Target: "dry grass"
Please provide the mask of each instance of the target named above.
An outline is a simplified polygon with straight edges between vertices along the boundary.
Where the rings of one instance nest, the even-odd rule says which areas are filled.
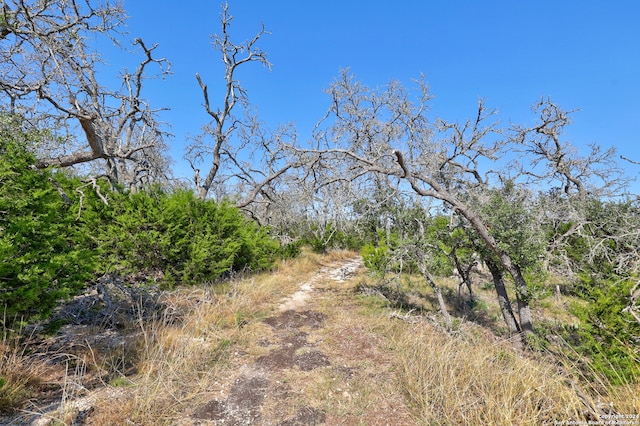
[[[331,365],[308,372],[292,369],[279,370],[272,385],[286,394],[287,406],[269,396],[262,407],[266,416],[279,414],[293,416],[298,408],[312,406],[327,412],[326,424],[381,424],[380,419],[392,419],[398,425],[460,424],[535,425],[564,420],[571,421],[587,420],[588,407],[612,406],[617,413],[640,414],[640,385],[613,387],[604,381],[585,388],[588,395],[580,397],[565,372],[575,372],[571,360],[565,359],[563,369],[551,359],[537,358],[515,351],[508,341],[500,340],[488,329],[462,320],[454,331],[448,331],[423,317],[416,324],[390,316],[392,310],[381,298],[354,295],[355,288],[364,278],[360,276],[345,282],[316,279],[314,297],[307,303],[327,316],[321,328],[309,333],[308,342],[331,359]],[[168,425],[181,424],[193,409],[225,393],[243,364],[269,351],[258,343],[274,331],[260,320],[276,314],[278,304],[328,264],[355,256],[348,252],[336,252],[326,255],[306,253],[298,259],[283,262],[275,272],[236,279],[229,283],[177,290],[164,295],[163,304],[168,307],[164,318],[151,322],[140,321],[130,325],[131,338],[125,354],[111,354],[96,347],[85,349],[82,363],[80,358],[57,384],[68,390],[55,417],[59,424],[72,424],[79,411],[71,398],[86,369],[113,373],[100,391],[92,391],[90,425]],[[49,380],[50,368],[45,359],[27,355],[27,350],[5,339],[0,344],[0,407],[14,407],[33,395],[40,384]],[[553,305],[545,311],[550,315],[560,308]],[[123,356],[133,368],[124,368]]]
[[[163,302],[171,307],[167,311],[180,313],[178,324],[167,324],[162,321],[149,324],[140,324],[138,374],[130,378],[131,384],[125,389],[128,395],[122,404],[114,404],[107,400],[100,404],[91,420],[97,424],[118,424],[124,418],[140,425],[175,424],[185,411],[204,401],[206,396],[223,389],[221,383],[234,374],[229,358],[237,351],[259,353],[260,348],[255,345],[260,338],[263,325],[258,320],[274,312],[276,301],[295,291],[301,282],[317,271],[319,267],[334,260],[347,257],[346,252],[324,256],[308,253],[299,259],[283,262],[275,272],[235,280],[218,288],[182,289],[169,294]]]
[[[72,419],[74,415],[72,407],[66,405],[66,401],[74,400],[79,396],[83,388],[82,383],[85,378],[87,364],[84,358],[75,354],[55,352],[31,352],[31,348],[20,341],[18,337],[10,338],[5,334],[0,344],[0,414],[12,414],[21,406],[25,412],[37,407],[28,403],[34,398],[44,395],[50,395],[61,400],[61,409],[51,413],[48,417],[59,420],[65,425],[65,419]]]
[[[25,348],[8,339],[6,334],[0,343],[0,413],[10,411],[21,404],[29,398],[32,393],[30,389],[37,385],[42,372],[45,366],[43,362],[35,362],[25,354]]]
[[[360,298],[360,312],[369,314],[374,323],[378,321],[377,333],[388,338],[394,348],[392,357],[397,375],[396,386],[402,390],[413,407],[420,424],[461,424],[527,425],[550,424],[561,421],[585,421],[597,419],[598,413],[640,414],[640,385],[613,386],[601,376],[592,371],[592,376],[598,377],[598,383],[588,383],[570,359],[558,359],[557,355],[544,357],[516,351],[508,340],[497,338],[491,330],[466,321],[459,322],[455,331],[448,331],[435,320],[425,321],[416,316],[408,319],[417,320],[417,324],[409,322],[400,326],[385,322],[379,323],[381,301],[373,297]],[[555,310],[567,300],[553,301],[551,308],[546,307],[545,313],[552,316]],[[487,297],[490,290],[478,290],[476,294],[488,304],[492,300]],[[566,312],[562,312],[561,321],[575,321]],[[437,312],[436,306],[426,303],[426,310]],[[484,308],[490,312],[496,308],[492,304]]]
[[[607,387],[606,400],[608,400],[610,405],[616,413],[635,414],[636,423],[640,420],[639,415],[640,417],[640,383],[632,384],[610,386]]]
[[[590,362],[572,348],[568,343],[564,342],[565,352],[555,352],[548,357],[562,366],[563,370],[572,374],[572,384],[578,387],[576,391],[583,395],[591,409],[599,411],[605,414],[624,414],[635,415],[634,419],[635,423],[640,423],[640,383],[625,383],[624,378],[618,377],[618,382],[623,384],[614,384],[601,372],[597,371],[591,366]]]
[[[206,284],[199,288],[180,289],[165,295],[162,303],[167,306],[165,318],[152,322],[139,321],[125,326],[124,334],[128,335],[126,347],[120,349],[97,347],[84,344],[74,348],[77,354],[41,353],[34,356],[28,354],[32,349],[17,341],[10,341],[5,337],[0,344],[0,414],[20,409],[25,417],[31,412],[42,412],[45,407],[25,406],[26,400],[45,397],[50,393],[60,401],[59,409],[41,414],[61,424],[71,424],[80,411],[72,401],[83,397],[87,392],[82,383],[88,370],[111,379],[102,384],[107,392],[92,392],[91,405],[96,409],[91,416],[91,425],[113,425],[131,422],[142,425],[173,424],[194,403],[220,386],[220,382],[233,373],[229,360],[232,351],[250,349],[260,337],[260,319],[274,312],[278,300],[294,292],[300,283],[324,265],[334,260],[349,257],[348,253],[337,253],[326,256],[308,253],[298,259],[282,262],[275,272],[240,278],[223,284]],[[51,388],[55,392],[45,392],[42,388]],[[59,357],[68,357],[66,361],[60,361]]]
[[[514,352],[508,341],[497,339],[492,333],[501,334],[502,324],[493,289],[487,285],[475,289],[477,301],[473,311],[456,312],[464,317],[474,319],[485,326],[485,329],[465,321],[452,335],[443,332],[444,327],[430,327],[424,324],[407,326],[388,333],[394,341],[397,351],[395,358],[399,366],[400,385],[417,410],[419,417],[428,424],[542,424],[557,421],[587,421],[609,413],[619,413],[637,415],[640,411],[640,384],[612,385],[602,374],[592,370],[587,377],[581,372],[589,368],[589,361],[582,359],[577,363],[578,353],[574,352],[571,360],[560,353],[548,353],[544,356]],[[566,307],[570,304],[584,302],[565,296],[550,296],[536,302],[533,307],[536,318],[552,324],[576,325],[579,321]],[[400,283],[405,290],[417,290],[423,294],[422,305],[429,312],[437,312],[437,306],[428,297],[430,289],[417,278],[409,277]],[[453,280],[441,279],[438,284],[451,295],[458,291]],[[449,303],[450,313],[460,308]]]
[[[509,342],[503,341],[491,344],[484,335],[474,330],[475,326],[463,325],[454,336],[444,334],[427,325],[421,324],[407,327],[395,336],[399,379],[400,385],[415,406],[421,418],[428,424],[452,424],[537,425],[560,420],[575,420],[584,419],[582,402],[553,366],[537,360],[531,360],[515,352]]]

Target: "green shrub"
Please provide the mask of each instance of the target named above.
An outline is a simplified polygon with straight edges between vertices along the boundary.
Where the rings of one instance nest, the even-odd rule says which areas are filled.
[[[271,267],[278,256],[283,252],[276,240],[269,236],[268,231],[243,216],[238,209],[228,204],[198,200],[192,192],[184,190],[168,192],[155,187],[135,194],[111,191],[106,182],[99,182],[97,188],[83,184],[80,179],[33,168],[36,158],[26,148],[38,142],[39,134],[26,135],[4,117],[0,118],[0,306],[9,320],[22,319],[26,320],[48,315],[59,301],[78,293],[95,274],[111,270],[127,273],[163,271],[169,283],[193,283],[214,280],[232,272],[246,269],[261,270]],[[291,256],[296,252],[296,245],[288,249]],[[98,192],[109,202],[104,203]]]
[[[388,258],[389,254],[389,248],[382,239],[377,247],[372,244],[367,244],[362,247],[361,254],[365,266],[374,273],[382,274],[386,271],[389,260]]]
[[[365,238],[361,233],[359,229],[352,225],[346,226],[339,226],[331,222],[324,225],[318,224],[310,224],[307,231],[301,233],[300,238],[306,244],[310,246],[313,252],[318,253],[323,253],[333,249],[343,249],[356,251],[361,249],[365,243]]]
[[[31,167],[35,162],[35,157],[24,148],[36,135],[27,135],[5,128],[0,132],[0,302],[9,320],[47,315],[54,307],[57,301],[76,294],[91,276],[97,256],[84,246],[84,236],[80,234],[74,223],[75,211],[65,202],[52,182],[53,177],[49,171],[37,170]],[[65,177],[58,175],[59,180]]]
[[[632,383],[640,380],[640,353],[637,346],[640,341],[640,324],[627,312],[623,311],[629,300],[629,291],[634,283],[634,279],[598,279],[592,276],[583,275],[581,276],[583,296],[589,303],[585,305],[575,306],[571,308],[572,313],[581,319],[582,326],[573,331],[574,335],[572,341],[578,352],[588,357],[591,362],[591,368],[606,375],[609,380],[614,384]]]
[[[280,252],[280,256],[285,259],[292,259],[298,257],[302,252],[302,248],[304,245],[304,240],[297,240],[281,246]]]
[[[218,279],[228,273],[245,269],[258,270],[270,268],[280,251],[279,244],[269,236],[266,229],[247,219],[233,206],[208,200],[204,201],[197,199],[191,191],[181,190],[168,193],[157,188],[133,194],[119,194],[115,196],[112,211],[96,215],[106,221],[99,236],[99,250],[106,261],[104,268],[111,266],[124,271],[152,270],[163,271],[168,282],[196,283]]]

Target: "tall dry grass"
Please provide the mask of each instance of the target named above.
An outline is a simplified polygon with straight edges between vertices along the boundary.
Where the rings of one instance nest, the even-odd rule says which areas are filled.
[[[564,350],[547,354],[549,358],[561,365],[564,370],[572,374],[572,383],[577,390],[589,404],[590,408],[606,415],[614,414],[630,416],[621,420],[634,420],[630,423],[640,423],[640,383],[630,383],[619,374],[615,385],[606,375],[592,366],[590,360],[578,352],[567,342],[558,337],[557,340]],[[615,371],[614,367],[610,365],[611,370]]]
[[[449,424],[534,425],[557,422],[586,420],[595,407],[609,408],[624,414],[640,413],[640,385],[612,386],[604,380],[586,387],[573,361],[537,358],[514,351],[508,341],[498,341],[478,325],[462,322],[454,332],[447,333],[425,321],[415,324],[390,317],[391,310],[367,297],[353,297],[357,279],[347,283],[335,283],[331,298],[317,303],[329,315],[342,300],[361,305],[359,309],[345,311],[326,323],[326,341],[334,343],[337,352],[342,348],[355,348],[365,372],[362,377],[375,379],[379,361],[391,365],[396,380],[385,381],[384,386],[400,390],[414,410],[417,424]],[[127,347],[127,356],[134,369],[119,371],[120,360],[98,352],[100,348],[89,348],[88,369],[114,371],[113,380],[105,384],[105,391],[93,393],[90,425],[170,425],[179,424],[185,413],[211,399],[225,381],[237,374],[233,361],[236,352],[258,350],[256,343],[261,337],[261,318],[273,315],[281,299],[292,294],[324,265],[353,256],[349,251],[323,255],[306,253],[300,258],[283,262],[275,272],[238,278],[227,283],[175,290],[164,295],[165,316],[155,321],[140,320],[129,325],[134,347]],[[46,358],[31,356],[26,348],[5,338],[0,343],[0,408],[16,406],[33,396],[33,390],[48,377]],[[354,380],[339,393],[333,392],[333,377],[321,376],[314,387],[325,382],[326,392],[310,392],[319,406],[342,407],[345,412],[371,412],[370,401],[380,401],[370,381],[362,379],[360,389]],[[62,405],[57,421],[61,424],[72,424],[77,411],[70,400],[68,406]],[[67,383],[73,384],[80,380],[78,371],[69,371]],[[587,392],[580,395],[571,378]],[[369,349],[364,353],[359,344]]]
[[[40,373],[44,368],[43,363],[37,362],[33,359],[28,357],[26,353],[26,348],[20,346],[15,340],[8,338],[6,332],[0,342],[0,413],[10,412],[29,398],[32,393],[31,389],[38,384]]]
[[[473,424],[510,425],[531,425],[552,424],[557,421],[571,421],[586,420],[586,412],[584,403],[553,364],[529,358],[515,351],[508,341],[499,341],[492,343],[472,325],[464,325],[453,335],[448,335],[422,324],[409,326],[395,336],[394,342],[397,354],[399,384],[415,407],[419,416],[427,424],[469,425]]]
[[[66,424],[65,419],[74,417],[66,402],[79,396],[83,389],[82,383],[86,370],[87,364],[84,358],[73,354],[56,351],[51,353],[34,351],[15,334],[10,337],[6,330],[0,343],[0,415],[16,415],[20,418],[29,418],[33,415],[40,415],[62,424]],[[40,410],[37,404],[31,402],[43,392],[53,395],[59,395],[61,401],[59,410],[49,410],[45,413]],[[0,423],[4,424],[4,420],[0,418]]]

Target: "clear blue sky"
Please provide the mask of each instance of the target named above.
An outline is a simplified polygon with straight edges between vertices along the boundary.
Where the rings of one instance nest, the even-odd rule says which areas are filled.
[[[343,67],[349,67],[356,77],[371,86],[382,85],[393,79],[409,84],[423,72],[434,96],[431,110],[434,115],[451,120],[468,118],[474,114],[478,97],[484,98],[487,105],[499,109],[502,122],[531,123],[530,104],[548,95],[564,109],[581,109],[573,117],[574,123],[565,137],[577,146],[596,143],[606,147],[615,146],[621,154],[640,161],[640,1],[553,0],[515,1],[440,0],[353,1],[229,0],[230,11],[234,18],[230,32],[237,41],[253,37],[262,22],[271,33],[262,39],[260,45],[269,55],[273,68],[271,72],[254,63],[243,69],[239,76],[261,118],[272,127],[288,122],[296,123],[301,141],[309,138],[311,126],[325,113],[329,99],[323,92]],[[203,109],[201,93],[194,76],[197,71],[209,85],[213,103],[223,91],[223,70],[220,58],[210,45],[210,35],[219,31],[220,1],[195,1],[185,2],[125,0],[125,7],[130,17],[128,24],[131,38],[141,37],[148,43],[159,43],[158,53],[171,61],[173,74],[168,80],[149,83],[146,95],[156,107],[165,106],[172,109],[161,117],[171,125],[175,138],[170,141],[177,174],[191,175],[182,159],[187,134],[196,134],[208,118]],[[629,166],[630,172],[637,176],[640,166]],[[115,66],[123,65],[114,58],[109,61]]]

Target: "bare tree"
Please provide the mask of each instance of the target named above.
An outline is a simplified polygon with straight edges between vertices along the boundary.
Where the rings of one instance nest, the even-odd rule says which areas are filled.
[[[549,270],[561,276],[572,277],[577,271],[577,266],[572,263],[567,253],[571,240],[577,238],[593,239],[598,233],[592,231],[593,226],[600,226],[616,215],[598,218],[597,223],[589,216],[589,212],[594,204],[606,200],[618,199],[625,193],[629,182],[616,159],[614,148],[604,149],[594,144],[590,145],[587,154],[582,154],[571,144],[562,140],[566,128],[571,122],[571,113],[563,110],[549,99],[543,99],[533,105],[532,109],[537,116],[537,123],[530,127],[512,126],[510,138],[513,144],[513,150],[525,158],[528,162],[516,166],[524,183],[534,187],[548,189],[537,197],[538,204],[536,215],[550,228],[551,234],[548,244],[545,263]],[[602,242],[592,241],[589,257],[598,256]],[[618,229],[621,236],[629,233]]]
[[[239,68],[253,62],[261,64],[270,69],[271,65],[265,52],[258,48],[257,43],[267,32],[263,26],[251,40],[240,43],[233,42],[230,35],[230,26],[233,18],[229,12],[229,5],[224,3],[220,17],[221,33],[213,36],[213,45],[220,52],[225,69],[225,88],[220,107],[216,108],[211,103],[208,87],[197,73],[197,80],[203,93],[204,107],[212,121],[203,128],[203,133],[196,137],[188,148],[185,158],[189,161],[194,172],[194,179],[198,197],[204,199],[213,191],[225,196],[231,187],[236,186],[234,193],[242,195],[234,199],[238,207],[245,209],[251,204],[257,202],[268,203],[275,182],[293,167],[297,167],[300,163],[290,157],[290,152],[285,148],[289,144],[295,144],[295,133],[290,126],[284,126],[273,132],[266,131],[255,115],[251,113],[247,92],[236,77]],[[201,175],[200,164],[204,164],[209,169]]]
[[[613,150],[603,150],[594,145],[586,156],[582,156],[569,144],[561,140],[563,128],[569,123],[568,114],[549,100],[544,100],[534,106],[539,122],[532,127],[501,127],[496,120],[496,112],[485,107],[481,99],[474,118],[460,122],[450,122],[440,119],[430,120],[427,114],[430,95],[424,80],[416,81],[416,92],[411,92],[395,81],[382,88],[371,89],[356,80],[345,70],[327,90],[331,100],[329,110],[317,127],[314,136],[316,148],[306,151],[318,156],[315,166],[329,169],[323,175],[349,181],[380,175],[399,180],[399,188],[409,190],[421,198],[437,200],[467,222],[484,246],[489,269],[493,277],[503,316],[511,333],[530,334],[533,330],[529,290],[522,272],[524,258],[513,233],[507,229],[500,232],[493,227],[490,201],[496,195],[509,202],[506,193],[495,193],[496,189],[516,188],[512,193],[523,200],[535,198],[531,191],[548,190],[550,194],[560,195],[564,206],[579,200],[615,194],[624,183],[612,159]],[[504,227],[523,228],[532,226],[531,215],[537,206],[515,204],[504,206],[523,213]],[[504,273],[514,281],[518,319],[512,309],[510,299],[503,282]],[[568,233],[575,230],[558,229],[554,245],[561,246]],[[534,235],[530,230],[519,235]],[[536,214],[544,215],[544,209],[539,209]],[[573,209],[578,214],[580,207],[576,205]]]
[[[513,133],[514,150],[525,155],[528,161],[520,170],[521,175],[530,177],[534,183],[546,182],[547,186],[556,189],[566,195],[577,195],[582,198],[593,197],[607,197],[620,195],[628,182],[622,175],[620,167],[615,158],[615,148],[603,149],[600,145],[590,144],[588,155],[581,155],[575,147],[562,139],[565,129],[571,123],[570,116],[574,111],[565,111],[549,99],[543,99],[533,105],[532,110],[538,117],[538,121],[533,127],[515,126],[511,129]]]
[[[510,310],[503,308],[503,315],[511,317],[507,324],[519,324],[510,330],[512,333],[531,332],[533,328],[526,282],[518,266],[507,252],[503,250],[490,231],[485,220],[467,201],[471,193],[487,188],[490,184],[491,169],[482,174],[480,167],[482,162],[496,163],[504,146],[497,124],[491,120],[495,113],[486,109],[480,101],[476,117],[463,123],[450,123],[439,119],[432,125],[426,114],[430,97],[425,80],[417,81],[418,94],[416,99],[398,83],[392,83],[382,89],[372,90],[357,81],[346,70],[328,89],[332,106],[314,134],[317,146],[313,152],[324,158],[323,164],[333,164],[335,175],[348,179],[359,179],[370,174],[381,174],[400,180],[418,196],[440,200],[465,218],[496,257],[501,267],[511,275],[516,284],[516,296],[519,303],[519,322]],[[510,304],[508,298],[505,307]]]
[[[88,0],[39,1],[32,0],[5,0],[0,13],[0,93],[3,107],[10,113],[19,114],[25,117],[25,126],[55,129],[50,143],[36,148],[40,157],[36,167],[66,167],[100,160],[113,183],[123,183],[131,187],[137,185],[142,179],[166,173],[167,160],[164,154],[165,147],[157,113],[142,96],[143,81],[149,77],[148,68],[153,65],[159,67],[156,76],[164,76],[169,72],[167,60],[154,58],[155,46],[148,46],[142,39],[135,39],[134,45],[144,56],[133,72],[124,70],[120,76],[122,82],[120,88],[109,88],[100,84],[98,70],[102,63],[99,53],[88,44],[90,40],[103,38],[121,47],[122,32],[125,16],[121,5],[107,2],[95,5]]]

